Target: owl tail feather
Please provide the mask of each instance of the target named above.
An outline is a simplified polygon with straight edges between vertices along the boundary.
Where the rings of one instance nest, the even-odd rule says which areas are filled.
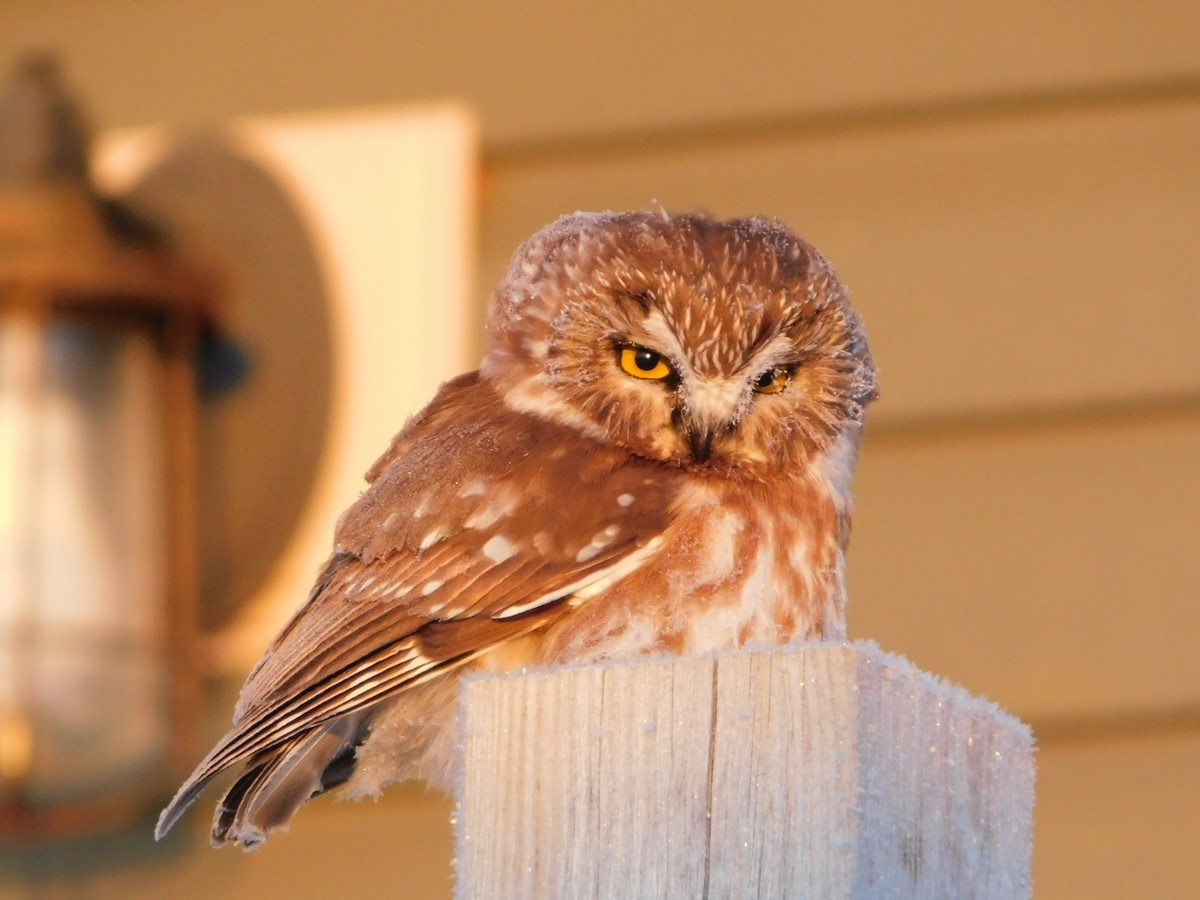
[[[252,761],[247,769],[229,789],[217,807],[211,836],[214,847],[233,842],[248,850],[253,849],[265,841],[269,833],[285,825],[302,804],[311,798],[344,782],[353,773],[355,749],[365,736],[364,713],[359,713],[332,720],[265,751]]]

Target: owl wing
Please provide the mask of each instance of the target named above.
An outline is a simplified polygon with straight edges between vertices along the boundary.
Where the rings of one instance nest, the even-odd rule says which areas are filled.
[[[427,409],[410,422],[368,474],[371,486],[338,522],[335,550],[309,597],[247,678],[231,729],[185,783],[159,821],[163,834],[215,773],[278,745],[296,740],[321,723],[353,713],[468,662],[492,648],[543,626],[568,610],[570,604],[633,572],[655,552],[669,523],[674,471],[579,436],[576,432],[509,410],[474,372],[447,384]]]

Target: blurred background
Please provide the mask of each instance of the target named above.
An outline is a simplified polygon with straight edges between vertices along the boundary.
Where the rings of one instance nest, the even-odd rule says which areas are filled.
[[[193,715],[200,735],[195,758],[224,730],[240,680],[326,553],[334,515],[356,492],[362,470],[441,379],[478,362],[485,299],[518,242],[565,211],[646,207],[779,216],[831,258],[864,318],[881,374],[857,479],[849,630],[997,702],[1033,725],[1039,741],[1033,884],[1038,897],[1200,896],[1200,619],[1196,572],[1200,479],[1200,5],[1188,3],[810,3],[611,2],[585,8],[550,2],[405,4],[376,0],[9,0],[0,6],[0,67],[32,51],[54,53],[98,133],[94,177],[168,218],[227,279],[226,326],[254,361],[245,388],[200,416],[199,482],[226,503],[200,507],[204,696]],[[208,796],[163,846],[150,845],[148,823],[104,835],[0,847],[0,897],[451,896],[451,801],[403,786],[373,805],[317,801],[255,855],[207,847]],[[249,157],[275,180],[264,183],[238,162]]]

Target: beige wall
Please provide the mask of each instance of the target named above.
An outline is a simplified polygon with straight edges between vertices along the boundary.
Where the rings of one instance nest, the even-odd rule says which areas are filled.
[[[1200,629],[1196,568],[1200,491],[1200,5],[1189,3],[835,3],[590,3],[591,17],[564,3],[243,2],[239,0],[11,0],[0,9],[0,61],[29,45],[60,47],[73,77],[105,125],[203,122],[241,114],[458,95],[479,108],[484,126],[485,189],[481,201],[481,282],[490,283],[519,239],[566,210],[646,206],[779,215],[824,250],[851,286],[880,364],[884,398],[874,410],[860,470],[852,572],[851,630],[995,700],[1033,723],[1041,740],[1035,855],[1036,890],[1041,897],[1193,897],[1200,888]],[[251,858],[205,848],[200,818],[173,854],[161,858],[121,845],[122,867],[76,864],[89,875],[0,880],[0,891],[100,896],[308,896],[308,888],[384,897],[409,884],[415,897],[449,894],[447,804],[402,791],[374,808],[323,803],[304,813],[290,834]]]

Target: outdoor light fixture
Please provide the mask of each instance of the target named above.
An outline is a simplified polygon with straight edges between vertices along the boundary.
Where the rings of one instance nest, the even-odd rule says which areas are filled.
[[[34,838],[99,829],[146,813],[168,795],[181,760],[190,765],[189,731],[194,714],[195,558],[193,537],[196,382],[194,363],[201,336],[212,324],[209,280],[172,258],[164,236],[132,210],[96,195],[89,182],[87,132],[57,86],[53,64],[34,59],[20,65],[7,93],[0,96],[0,839]]]

